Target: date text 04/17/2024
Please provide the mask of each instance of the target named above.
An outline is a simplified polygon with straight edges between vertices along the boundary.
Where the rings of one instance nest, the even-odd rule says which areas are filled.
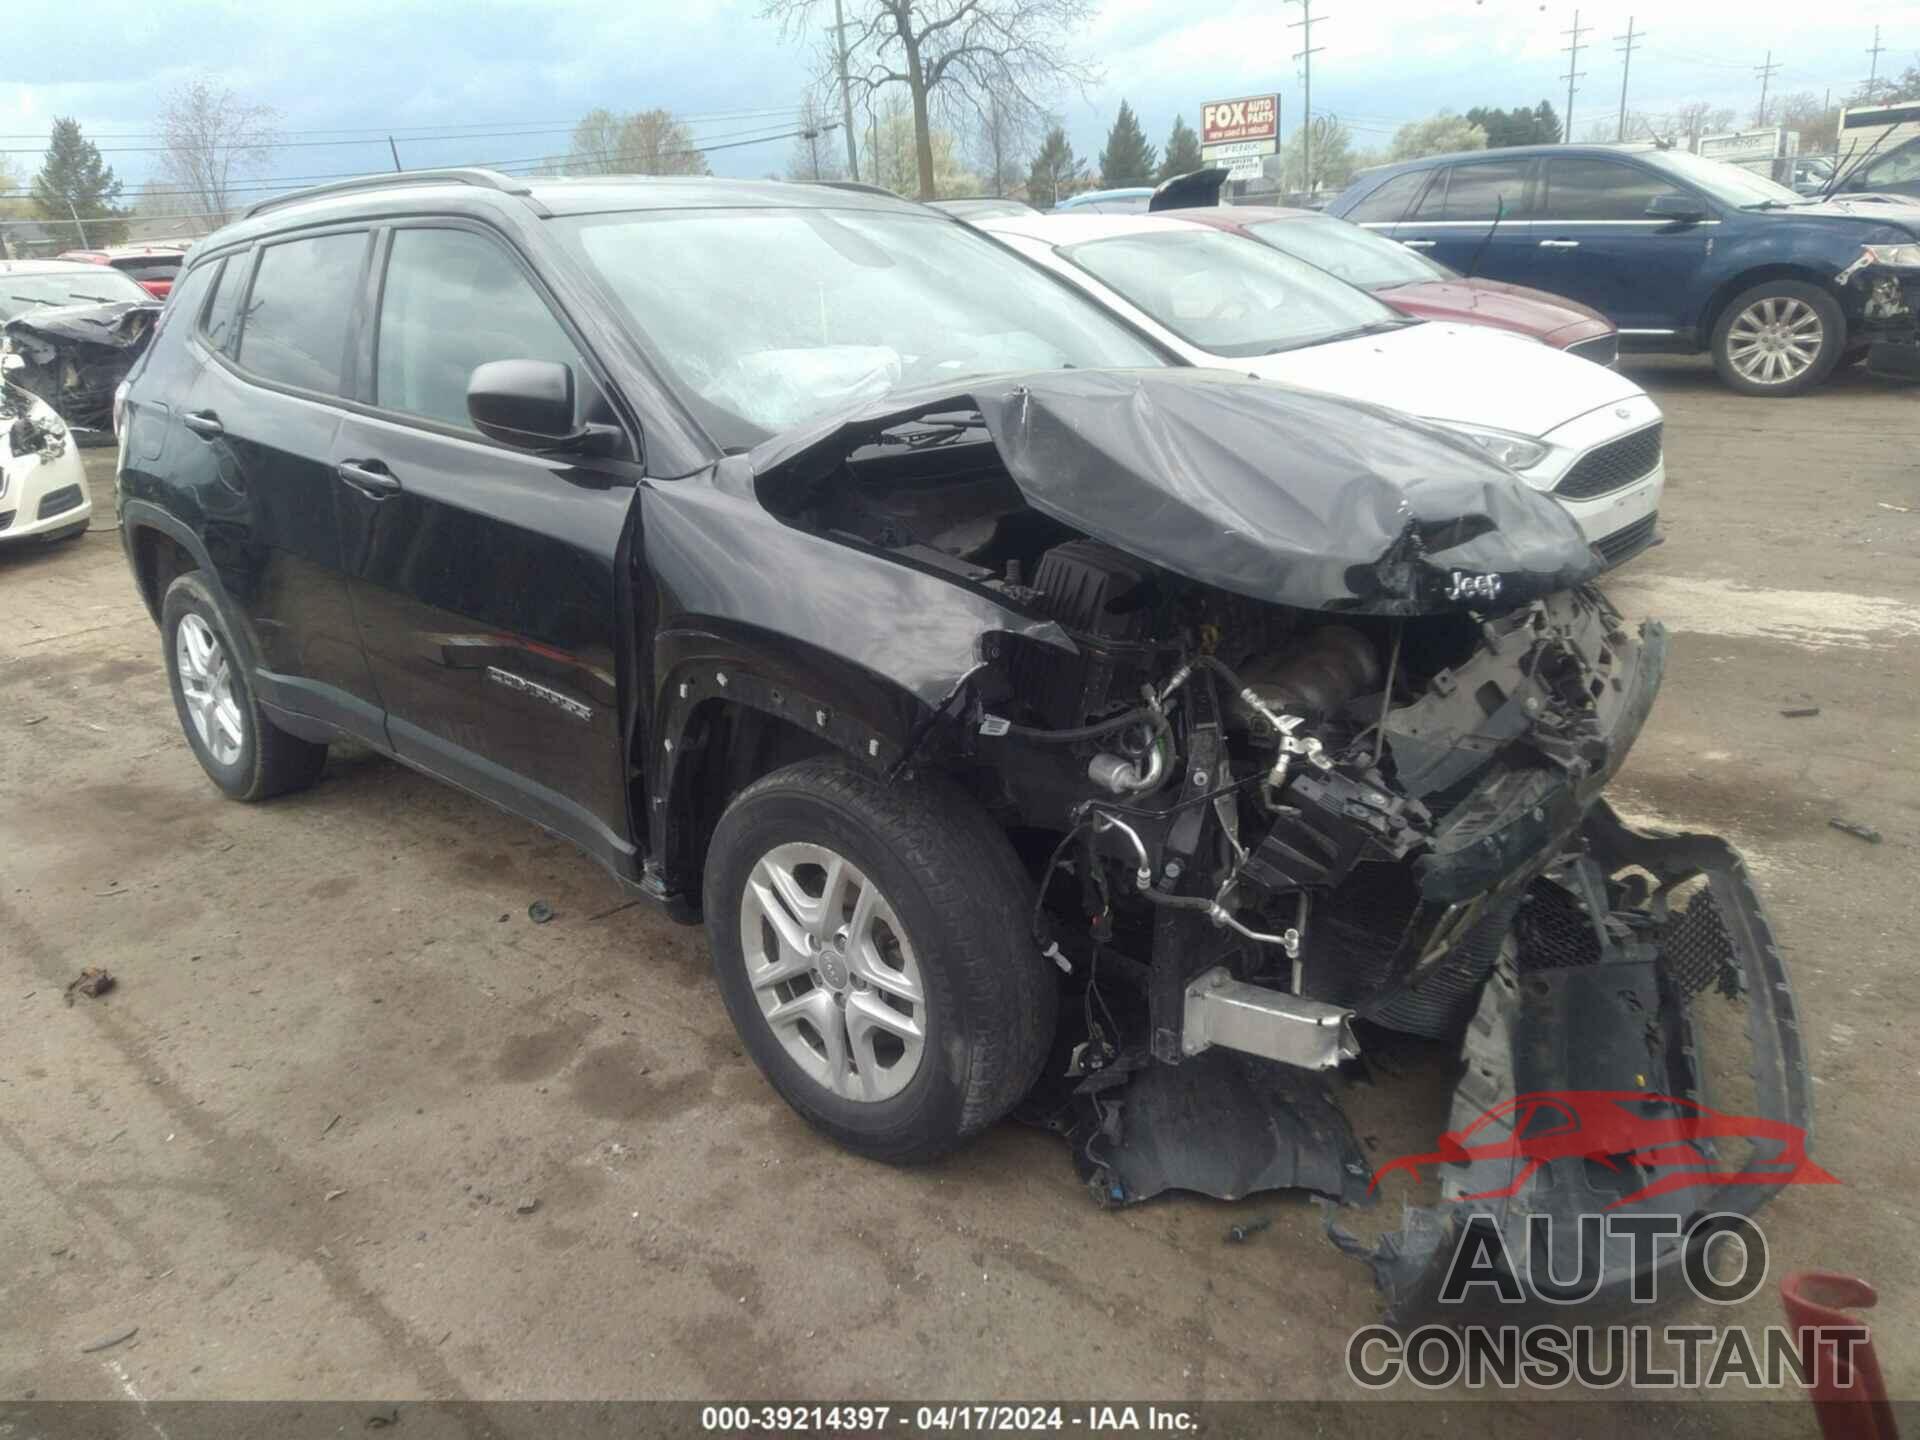
[[[1190,1433],[1198,1427],[1194,1413],[1177,1408],[1134,1404],[1084,1405],[935,1404],[908,1406],[861,1404],[812,1404],[808,1405],[709,1405],[701,1410],[701,1429],[715,1433],[881,1431],[895,1428],[912,1433],[1011,1433],[1076,1431],[1091,1435],[1133,1433]]]

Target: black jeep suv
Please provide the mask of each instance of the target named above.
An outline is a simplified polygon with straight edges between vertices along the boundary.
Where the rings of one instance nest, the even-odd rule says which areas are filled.
[[[1105,312],[966,225],[926,207],[844,188],[699,180],[523,181],[463,170],[380,178],[269,201],[197,247],[121,406],[118,515],[135,578],[155,618],[186,739],[222,791],[253,800],[313,782],[332,738],[349,736],[576,841],[631,888],[709,926],[719,990],[750,1053],[797,1111],[851,1148],[895,1160],[935,1156],[1018,1105],[1063,1130],[1103,1204],[1180,1186],[1225,1194],[1296,1183],[1350,1197],[1367,1169],[1327,1087],[1364,1038],[1387,1031],[1470,1036],[1463,1106],[1569,1085],[1697,1098],[1708,1007],[1753,1013],[1755,1108],[1805,1123],[1806,1088],[1785,976],[1738,862],[1716,840],[1634,837],[1597,798],[1649,713],[1665,649],[1659,626],[1630,627],[1589,583],[1601,565],[1567,514],[1466,442],[1385,411],[1219,372],[1179,368]],[[1530,1200],[1532,1209],[1592,1203],[1594,1177],[1577,1163]],[[1382,1275],[1412,1285],[1445,1227],[1430,1225]],[[1703,1183],[1645,1205],[1711,1209]]]

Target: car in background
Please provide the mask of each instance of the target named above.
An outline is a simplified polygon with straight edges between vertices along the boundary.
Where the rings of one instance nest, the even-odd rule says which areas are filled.
[[[1745,394],[1784,397],[1822,383],[1838,365],[1863,359],[1873,342],[1914,335],[1920,296],[1920,209],[1807,197],[1738,167],[1653,145],[1552,145],[1429,157],[1370,170],[1329,206],[1329,211],[1456,268],[1569,297],[1597,309],[1618,327],[1624,348],[1710,354],[1723,383]]]
[[[1579,357],[1610,366],[1618,359],[1618,337],[1613,325],[1592,308],[1539,290],[1461,274],[1420,253],[1389,241],[1363,228],[1316,211],[1284,207],[1236,205],[1183,209],[1165,213],[1257,240],[1368,291],[1397,310],[1418,318],[1482,325],[1524,334]]]
[[[1641,388],[1619,375],[1506,331],[1408,318],[1368,292],[1284,252],[1181,216],[1055,215],[985,221],[979,227],[1066,279],[1195,366],[1221,367],[1402,411],[1463,436],[1499,460],[1535,490],[1554,494],[1610,563],[1618,564],[1654,542],[1664,475],[1661,410]]]
[[[108,266],[134,280],[154,298],[165,300],[185,257],[185,248],[180,246],[117,245],[98,249],[77,249],[64,252],[57,258],[73,262]]]
[[[75,538],[88,530],[92,508],[82,464],[66,425],[44,401],[29,391],[0,379],[0,549],[29,539],[57,540]]]
[[[1156,192],[1154,187],[1125,187],[1112,189],[1083,192],[1060,200],[1053,208],[1057,211],[1075,210],[1100,214],[1146,214]]]
[[[7,321],[35,310],[54,307],[149,301],[154,297],[136,281],[116,269],[93,264],[58,260],[0,260],[0,321]]]
[[[981,196],[977,197],[955,197],[928,202],[932,207],[964,220],[971,221],[988,218],[1040,213],[1033,206],[1015,199],[1000,197]]]

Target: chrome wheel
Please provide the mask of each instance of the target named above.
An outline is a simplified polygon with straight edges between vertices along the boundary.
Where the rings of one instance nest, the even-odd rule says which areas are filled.
[[[752,867],[740,904],[740,937],[748,980],[763,1016],[790,1058],[820,1086],[849,1101],[876,1102],[898,1095],[912,1079],[922,1062],[926,1028],[926,992],[914,951],[894,911],[877,886],[843,856],[821,845],[794,841],[772,848]]]
[[[245,741],[245,720],[233,687],[233,673],[229,658],[218,636],[201,616],[190,612],[183,615],[176,629],[175,647],[178,677],[188,716],[205,750],[222,766],[232,765],[238,759]]]
[[[1735,317],[1727,336],[1727,360],[1740,376],[1757,385],[1780,385],[1799,379],[1817,361],[1825,339],[1825,328],[1818,312],[1804,300],[1791,296],[1769,296],[1753,303]]]

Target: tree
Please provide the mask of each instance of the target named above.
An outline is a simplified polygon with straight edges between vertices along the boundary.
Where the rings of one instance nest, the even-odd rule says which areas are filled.
[[[166,100],[159,120],[164,149],[158,168],[172,188],[177,210],[193,211],[205,217],[210,229],[227,222],[233,185],[240,180],[266,171],[277,136],[278,112],[268,105],[254,103],[199,76],[179,85]]]
[[[986,192],[1000,197],[1019,185],[1023,175],[1020,158],[1028,148],[1040,119],[1038,112],[1015,88],[993,83],[976,102],[976,123],[971,133],[970,158],[981,173]]]
[[[647,175],[706,175],[711,173],[704,155],[696,149],[693,134],[666,109],[657,108],[622,116],[601,107],[588,112],[576,126],[564,165],[567,173],[577,175],[638,174]]]
[[[1807,153],[1828,152],[1835,148],[1838,133],[1839,109],[1826,104],[1820,96],[1804,91],[1782,96],[1777,103],[1774,120],[1782,128],[1800,133],[1800,151]]]
[[[1109,132],[1100,160],[1101,183],[1106,188],[1138,187],[1152,183],[1157,159],[1154,148],[1149,144],[1134,112],[1123,97],[1115,122]]]
[[[895,91],[873,117],[870,129],[870,181],[904,196],[919,192],[918,149],[912,114],[907,98]],[[982,181],[966,169],[960,158],[954,135],[936,128],[929,138],[934,164],[934,197],[980,194]]]
[[[839,128],[840,120],[815,93],[809,92],[804,98],[796,122],[799,132],[794,138],[786,173],[786,179],[812,181],[845,179],[844,147],[833,132]]]
[[[1311,122],[1311,175],[1306,170],[1305,142],[1309,137],[1304,127],[1297,127],[1285,143],[1281,166],[1281,185],[1284,190],[1311,195],[1322,190],[1344,188],[1358,167],[1358,159],[1353,149],[1351,131],[1334,115],[1319,114]]]
[[[1849,98],[1849,104],[1856,106],[1913,102],[1920,99],[1920,64],[1908,65],[1900,76],[1879,78],[1871,84],[1862,83]]]
[[[1421,158],[1432,155],[1485,149],[1488,142],[1487,131],[1466,118],[1448,110],[1443,110],[1426,120],[1403,125],[1396,132],[1387,155],[1388,162]]]
[[[1730,130],[1736,122],[1736,112],[1728,107],[1714,105],[1709,102],[1697,101],[1679,106],[1670,116],[1671,132],[1677,140],[1684,140],[1688,149],[1697,148],[1697,142],[1702,135],[1720,133]]]
[[[1156,178],[1161,181],[1202,168],[1204,163],[1197,134],[1180,116],[1176,116],[1166,144],[1165,153]]]
[[[125,235],[123,212],[115,205],[123,188],[110,166],[105,165],[96,146],[85,139],[77,120],[56,118],[44,164],[32,182],[32,197],[39,216],[75,228],[61,231],[75,236],[75,243],[95,246],[117,242]]]
[[[1077,158],[1063,128],[1056,125],[1049,129],[1030,167],[1027,184],[1029,202],[1040,207],[1050,207],[1084,187],[1086,163]]]
[[[1519,106],[1509,110],[1490,107],[1476,107],[1467,111],[1465,119],[1485,130],[1487,148],[1556,143],[1561,139],[1562,127],[1558,116],[1551,103],[1543,99],[1536,107]]]
[[[991,87],[1004,87],[1038,109],[1041,93],[1066,80],[1085,85],[1094,73],[1071,56],[1071,39],[1094,20],[1097,0],[850,0],[845,9],[851,86],[864,97],[884,87],[904,85],[911,100],[919,199],[931,199],[937,194],[932,135],[936,116],[953,128],[967,122]],[[779,20],[790,37],[813,35],[829,0],[763,0],[762,15]]]

